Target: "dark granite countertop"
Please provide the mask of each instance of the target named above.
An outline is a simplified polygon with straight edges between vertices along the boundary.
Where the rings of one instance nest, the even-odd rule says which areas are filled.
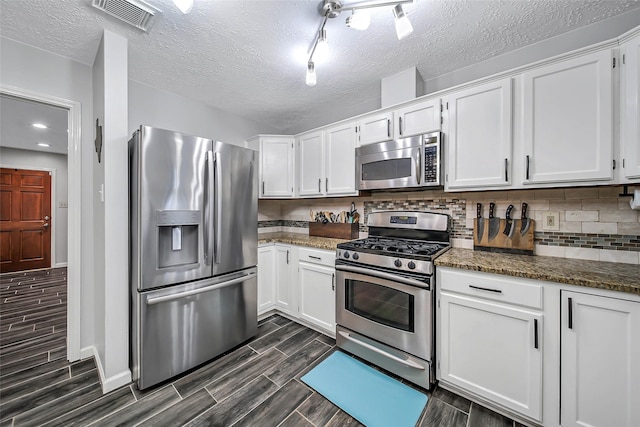
[[[337,244],[349,241],[349,239],[340,239],[310,236],[305,234],[295,233],[278,232],[274,233],[264,233],[258,235],[258,244],[275,243],[279,243],[295,245],[327,250],[335,251]]]
[[[618,291],[640,295],[640,265],[541,256],[527,256],[478,251],[468,249],[452,248],[444,254],[438,257],[434,263],[438,266],[443,266],[519,277],[609,290]]]

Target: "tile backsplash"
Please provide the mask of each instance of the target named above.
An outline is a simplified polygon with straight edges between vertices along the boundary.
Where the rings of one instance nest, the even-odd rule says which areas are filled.
[[[309,210],[326,210],[336,212],[349,209],[352,202],[364,218],[360,227],[361,235],[367,235],[366,218],[369,213],[382,210],[415,210],[448,213],[452,219],[452,242],[455,247],[473,248],[473,221],[476,215],[476,203],[483,203],[483,216],[488,217],[489,202],[496,202],[496,216],[504,218],[507,206],[512,203],[515,207],[512,216],[519,219],[522,201],[528,203],[528,216],[535,220],[535,254],[539,255],[640,264],[640,210],[631,210],[629,203],[630,197],[620,196],[623,188],[618,186],[572,188],[452,193],[430,190],[415,192],[395,192],[373,193],[369,196],[323,199],[259,200],[259,232],[278,231],[308,232]],[[555,229],[542,228],[547,215],[558,219]]]

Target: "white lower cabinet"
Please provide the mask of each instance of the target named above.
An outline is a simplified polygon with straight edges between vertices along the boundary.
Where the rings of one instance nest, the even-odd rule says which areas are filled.
[[[496,279],[489,275],[442,269],[438,270],[437,282],[440,286],[437,297],[439,306],[437,317],[439,340],[439,380],[469,392],[512,411],[537,421],[542,421],[542,395],[543,317],[542,312],[528,308],[539,306],[542,288],[532,285],[521,285],[511,280]]]
[[[328,251],[300,248],[299,253],[298,276],[299,306],[299,317],[331,334],[335,334],[335,268],[333,264],[335,259],[335,253]]]
[[[258,266],[257,289],[257,294],[258,306],[257,311],[258,315],[265,313],[274,308],[275,304],[275,291],[274,287],[275,273],[275,253],[273,245],[266,245],[258,247]]]
[[[274,254],[275,276],[274,274],[275,304],[276,308],[285,313],[295,315],[297,312],[296,295],[295,288],[291,277],[294,257],[294,247],[276,244],[274,247]]]
[[[640,302],[630,301],[571,291],[562,291],[561,302],[561,422],[563,427],[580,426],[605,426],[628,427],[640,425],[640,366],[638,362],[640,355]]]

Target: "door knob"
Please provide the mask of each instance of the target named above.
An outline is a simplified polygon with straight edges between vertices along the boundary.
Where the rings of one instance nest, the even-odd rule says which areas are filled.
[[[49,224],[50,223],[44,223],[43,226],[44,228],[48,228]]]

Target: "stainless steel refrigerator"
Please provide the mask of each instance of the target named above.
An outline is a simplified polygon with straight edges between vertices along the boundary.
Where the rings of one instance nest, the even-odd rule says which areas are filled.
[[[257,330],[257,152],[233,145],[142,125],[129,142],[130,221],[131,335],[131,369],[139,389],[145,389],[210,360],[255,335]]]

